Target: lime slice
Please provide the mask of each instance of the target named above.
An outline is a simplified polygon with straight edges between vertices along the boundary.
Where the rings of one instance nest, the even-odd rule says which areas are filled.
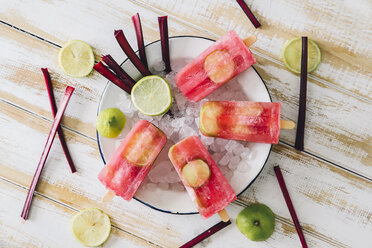
[[[121,132],[124,127],[126,122],[126,118],[125,116],[119,109],[115,108],[109,108],[100,112],[96,120],[96,127],[98,132],[103,136],[109,138],[114,138],[118,136]]]
[[[98,246],[104,243],[108,238],[110,234],[111,228],[111,223],[108,215],[104,213],[100,210],[95,208],[90,208],[82,210],[82,211],[73,217],[71,228],[73,233],[76,239],[85,246],[94,247]]]
[[[301,73],[301,56],[302,44],[301,37],[292,39],[286,42],[282,50],[282,58],[283,62],[287,68],[291,71],[295,73]],[[321,52],[319,48],[315,42],[309,39],[308,40],[308,73],[313,72],[317,68],[321,61]]]
[[[138,81],[132,89],[131,94],[131,98],[134,105],[140,112],[146,115],[153,116],[161,115],[165,113],[170,109],[172,102],[172,96],[170,88],[168,84],[165,79],[161,77],[156,75],[147,76]]]
[[[72,77],[83,77],[88,75],[92,71],[94,64],[94,56],[93,51],[90,45],[82,41],[78,40],[71,40],[63,46],[60,50],[58,56],[58,61],[59,65],[65,74]]]
[[[207,182],[210,177],[211,174],[209,166],[207,163],[200,159],[196,159],[196,160],[189,161],[186,165],[183,166],[182,170],[182,174],[185,179],[190,187],[197,188],[202,186]]]

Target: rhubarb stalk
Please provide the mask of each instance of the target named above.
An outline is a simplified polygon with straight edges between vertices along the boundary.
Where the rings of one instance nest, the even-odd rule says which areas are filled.
[[[107,66],[119,77],[119,79],[131,89],[134,85],[136,83],[121,67],[110,55],[104,55],[106,56],[102,56],[102,59]]]
[[[28,216],[29,210],[36,187],[47,158],[54,139],[56,135],[58,127],[61,121],[62,117],[64,113],[71,96],[74,91],[74,87],[67,86],[65,93],[59,106],[51,128],[50,132],[39,162],[35,173],[30,186],[24,206],[22,212],[21,217],[26,220]]]
[[[162,17],[158,17],[159,28],[161,41],[162,57],[163,61],[165,64],[165,69],[166,73],[169,73],[171,70],[170,60],[169,45],[168,26],[167,20],[167,16],[160,16]]]
[[[238,3],[246,15],[254,26],[255,28],[259,28],[261,25],[252,12],[247,5],[244,0],[237,0]]]
[[[139,14],[137,13],[136,15],[132,16],[132,19],[134,26],[136,34],[137,42],[139,53],[140,59],[143,65],[147,68],[148,68],[147,58],[146,55],[144,43],[143,35],[140,18]]]
[[[307,37],[302,37],[302,43],[301,64],[300,85],[299,108],[297,126],[296,134],[295,147],[298,150],[303,151],[304,149],[304,133],[306,114],[306,108],[307,86],[307,72],[308,50],[308,41]]]
[[[124,52],[135,66],[141,73],[144,77],[145,76],[151,75],[151,73],[148,69],[141,61],[137,56],[127,40],[122,30],[115,30],[114,33],[116,39],[120,46]]]
[[[293,221],[295,225],[296,230],[298,234],[303,248],[307,248],[307,243],[306,243],[304,235],[302,231],[301,226],[297,217],[297,215],[293,205],[286,186],[285,181],[280,168],[279,166],[275,166],[274,169],[275,173],[281,189],[283,195],[288,208]]]
[[[226,222],[224,222],[222,221],[213,226],[193,239],[184,244],[185,245],[180,246],[180,248],[190,248],[194,246],[215,233],[219,231],[232,223],[231,222],[230,220]]]
[[[55,118],[57,110],[55,99],[53,91],[53,88],[51,80],[50,75],[47,68],[41,68],[44,78],[47,89],[50,104],[53,117],[54,118]],[[58,126],[57,132],[63,150],[68,163],[71,171],[72,173],[76,172],[76,169],[73,162],[66,143],[63,132],[61,126]]]
[[[94,69],[102,75],[107,79],[125,91],[129,94],[131,93],[131,88],[123,82],[114,74],[107,68],[104,66],[102,62],[98,62],[98,63],[94,65]]]

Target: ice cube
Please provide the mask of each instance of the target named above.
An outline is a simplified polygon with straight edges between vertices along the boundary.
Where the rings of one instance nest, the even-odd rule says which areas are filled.
[[[214,139],[213,137],[209,137],[202,135],[201,134],[200,139],[205,146],[208,146],[214,144]],[[211,148],[213,151],[217,152],[219,151],[218,149],[220,148],[216,147],[214,148],[217,150],[214,150]]]
[[[191,125],[194,121],[194,117],[189,115],[188,114],[185,118],[185,122],[187,125]]]
[[[250,154],[251,154],[250,149],[246,147],[244,151],[240,154],[240,156],[242,159],[243,160],[249,159],[248,158]]]
[[[185,188],[182,183],[174,183],[176,184],[172,184],[172,190],[177,191],[184,191],[185,189]]]
[[[236,155],[240,155],[243,151],[244,153],[245,148],[242,144],[238,143],[237,143],[236,147],[233,149],[233,153]]]
[[[183,139],[190,136],[196,135],[196,133],[194,129],[186,125],[183,125],[179,132],[179,139]]]
[[[228,165],[229,161],[230,163],[230,158],[229,154],[225,153],[225,154],[220,160],[218,164],[222,166],[224,166]]]
[[[216,143],[221,146],[226,146],[226,145],[229,141],[230,140],[220,138],[216,138]]]
[[[168,190],[169,186],[170,185],[166,182],[160,182],[158,185],[160,189],[164,190]]]
[[[153,183],[147,183],[146,186],[146,190],[152,191],[152,192],[156,190],[157,186],[157,184]]]
[[[181,181],[179,176],[177,172],[173,169],[172,171],[168,173],[167,178],[167,182],[172,184],[175,183],[179,182]]]
[[[195,123],[198,127],[199,125],[199,117],[195,118]]]
[[[223,153],[214,153],[212,156],[213,160],[218,164],[220,160],[221,160],[224,155]]]
[[[256,155],[256,151],[252,150],[249,154],[246,159],[249,161],[254,159]]]
[[[247,172],[250,168],[249,164],[247,162],[243,161],[240,162],[242,163],[239,163],[237,170],[238,171],[242,173]]]
[[[239,163],[241,159],[240,160],[240,156],[235,156],[231,158],[228,166],[230,168],[228,169],[235,170],[237,168]]]
[[[154,165],[154,166],[150,171],[148,174],[148,176],[151,182],[156,183],[164,181],[164,176],[166,176],[171,170],[172,166],[170,162],[168,161],[163,161],[158,164]]]
[[[159,61],[155,61],[154,65],[153,66],[153,70],[156,72],[160,72],[165,70],[165,63],[161,60]]]

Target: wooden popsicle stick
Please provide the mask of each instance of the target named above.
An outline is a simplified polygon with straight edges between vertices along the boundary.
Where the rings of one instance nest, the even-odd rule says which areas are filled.
[[[280,129],[293,129],[295,127],[295,123],[293,121],[285,120],[281,120],[280,123]]]
[[[108,191],[103,198],[102,202],[105,203],[107,203],[111,201],[115,195],[116,194],[112,191]]]
[[[243,41],[247,47],[249,47],[256,42],[257,38],[257,37],[256,35],[252,35],[247,38],[243,40]]]
[[[231,219],[230,218],[226,210],[224,209],[220,211],[219,210],[218,214],[223,222],[227,222]]]

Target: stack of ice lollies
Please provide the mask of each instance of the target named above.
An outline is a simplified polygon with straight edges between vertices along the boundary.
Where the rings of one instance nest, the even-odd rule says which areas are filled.
[[[210,101],[203,104],[200,113],[200,130],[203,135],[221,138],[259,142],[273,144],[278,143],[280,128],[293,128],[294,122],[280,120],[280,103],[218,101]],[[171,147],[168,155],[188,193],[203,218],[207,218],[218,212],[222,220],[227,221],[229,217],[224,209],[237,198],[234,191],[198,137],[192,136],[184,139]],[[254,35],[244,41],[240,39],[234,31],[230,31],[183,68],[176,76],[175,80],[177,85],[186,98],[197,102],[255,63],[255,60],[247,46],[255,41]],[[166,135],[158,128],[148,121],[140,120],[135,125],[117,149],[112,157],[100,173],[98,177],[110,192],[106,197],[110,199],[114,194],[128,200],[132,199],[167,141]]]

